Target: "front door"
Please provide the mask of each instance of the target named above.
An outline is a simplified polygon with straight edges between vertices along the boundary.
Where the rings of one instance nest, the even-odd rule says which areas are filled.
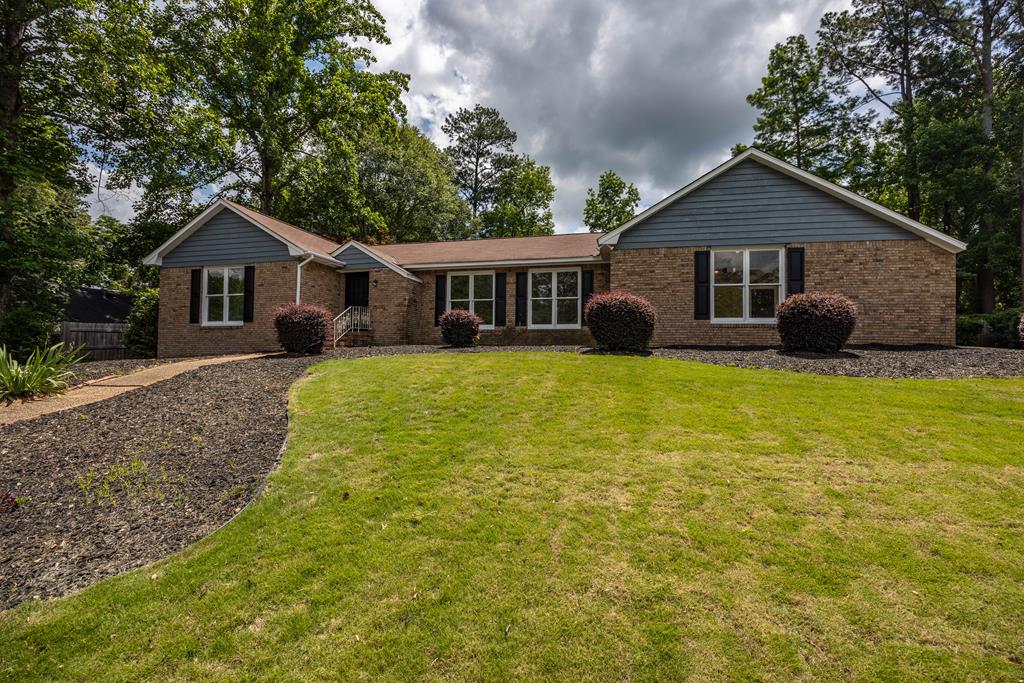
[[[369,287],[369,272],[362,272],[360,273],[345,273],[345,308],[353,306],[368,307]]]

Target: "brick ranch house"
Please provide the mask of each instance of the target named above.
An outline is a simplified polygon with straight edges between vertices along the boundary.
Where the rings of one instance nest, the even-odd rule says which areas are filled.
[[[473,309],[484,321],[481,344],[592,344],[592,339],[582,320],[582,306],[592,292],[616,289],[645,296],[658,310],[655,345],[761,345],[777,343],[774,320],[776,306],[787,294],[810,290],[838,290],[857,302],[861,315],[851,343],[951,345],[955,343],[955,261],[964,243],[757,150],[751,148],[677,191],[610,233],[380,245],[350,241],[342,245],[226,200],[218,201],[145,259],[146,264],[160,266],[159,353],[161,357],[274,350],[277,346],[270,312],[291,301],[319,304],[333,312],[338,342],[378,344],[440,344],[436,317],[449,308]]]

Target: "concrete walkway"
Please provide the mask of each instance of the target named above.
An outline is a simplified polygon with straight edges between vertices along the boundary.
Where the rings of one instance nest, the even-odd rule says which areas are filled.
[[[267,354],[247,354],[239,355],[206,357],[162,364],[124,375],[97,380],[74,388],[63,394],[44,397],[39,399],[13,403],[5,406],[0,402],[0,426],[20,421],[33,419],[52,413],[97,402],[143,387],[169,379],[175,376],[204,366],[262,357]]]

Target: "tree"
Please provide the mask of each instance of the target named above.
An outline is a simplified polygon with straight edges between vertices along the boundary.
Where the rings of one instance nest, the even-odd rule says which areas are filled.
[[[1004,62],[1016,54],[1016,50],[1009,48],[1010,42],[1021,28],[1020,3],[1013,0],[928,0],[922,4],[922,12],[935,30],[954,46],[963,50],[968,54],[977,75],[980,131],[987,145],[996,143],[994,129],[997,75],[1002,69]],[[995,217],[990,210],[995,198],[991,195],[998,183],[994,177],[996,161],[992,154],[984,163],[983,171],[986,177],[988,195],[982,197],[982,210],[978,223],[977,254],[978,260],[976,305],[981,312],[991,312],[996,306],[995,271],[991,262],[994,244],[998,238],[994,226]]]
[[[555,195],[555,188],[550,176],[550,168],[538,164],[525,155],[511,158],[508,168],[499,176],[493,206],[480,215],[480,237],[514,237],[554,234],[554,221],[550,207]]]
[[[591,232],[607,232],[615,229],[632,218],[640,201],[639,190],[631,183],[627,183],[612,170],[608,170],[600,175],[597,192],[592,188],[588,188],[584,209],[584,222]]]
[[[210,199],[226,195],[258,206],[261,211],[292,221],[287,209],[303,206],[304,194],[327,214],[348,216],[359,203],[355,191],[355,143],[365,130],[394,126],[403,112],[399,96],[407,84],[407,76],[396,72],[374,73],[369,67],[375,62],[368,44],[388,42],[382,17],[367,0],[324,2],[245,0],[175,0],[167,8],[174,26],[167,66],[176,72],[177,91],[161,105],[160,129],[149,136],[151,145],[118,166],[111,186],[124,186],[133,181],[146,183],[147,202],[170,202],[187,211],[194,192],[201,189]],[[343,233],[347,226],[334,224],[334,230]]]
[[[767,76],[763,77],[761,87],[746,97],[747,101],[760,112],[754,127],[754,146],[764,151],[831,180],[839,180],[851,174],[851,168],[862,162],[863,148],[857,145],[870,118],[870,114],[856,114],[856,99],[848,96],[845,86],[827,73],[821,56],[810,47],[805,37],[798,34],[777,45],[770,52]]]
[[[376,131],[366,136],[359,146],[358,161],[359,190],[369,208],[379,219],[385,240],[397,242],[434,241],[468,238],[471,234],[469,210],[454,183],[454,169],[449,158],[416,128],[405,123],[396,131]]]
[[[0,343],[22,344],[14,338],[44,343],[68,288],[81,284],[82,267],[93,244],[90,225],[79,197],[87,189],[85,162],[93,162],[100,168],[123,152],[127,131],[146,128],[146,103],[159,96],[171,79],[156,66],[153,12],[140,0],[9,0],[0,14],[5,39],[0,55],[0,294]]]
[[[480,213],[494,204],[502,176],[514,162],[513,149],[517,136],[496,109],[477,104],[473,109],[463,108],[447,116],[442,129],[452,142],[446,150],[454,163],[456,183],[470,207],[472,216],[475,220]]]
[[[917,148],[915,98],[919,83],[928,76],[936,48],[929,23],[916,11],[917,3],[913,0],[854,0],[851,10],[825,14],[821,20],[819,49],[831,71],[845,76],[862,87],[868,104],[875,105],[898,121],[898,134],[900,171],[906,195],[905,210],[908,216],[916,220],[920,218],[921,209],[919,153]]]

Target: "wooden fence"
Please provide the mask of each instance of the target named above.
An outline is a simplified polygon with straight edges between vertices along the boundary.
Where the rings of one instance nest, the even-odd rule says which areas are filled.
[[[94,360],[108,360],[129,358],[129,354],[124,342],[125,323],[95,323],[63,322],[61,331],[63,344],[76,347],[84,344],[84,352]]]

